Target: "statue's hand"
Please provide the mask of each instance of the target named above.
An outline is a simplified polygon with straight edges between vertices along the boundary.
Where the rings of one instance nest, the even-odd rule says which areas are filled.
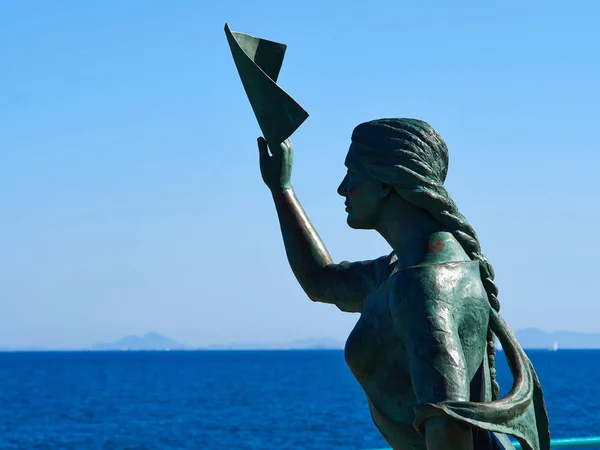
[[[260,136],[258,139],[258,145],[260,160],[260,167],[263,180],[272,192],[280,192],[291,188],[290,180],[293,162],[293,151],[291,141],[287,139],[275,148],[268,147],[266,140]],[[270,148],[271,154],[268,153]]]

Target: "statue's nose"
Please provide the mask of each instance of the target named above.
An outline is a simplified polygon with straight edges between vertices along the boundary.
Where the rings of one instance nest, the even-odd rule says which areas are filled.
[[[348,176],[346,175],[340,184],[337,189],[337,193],[341,196],[343,196],[345,197],[347,193],[347,187],[346,189],[347,184],[347,180]]]

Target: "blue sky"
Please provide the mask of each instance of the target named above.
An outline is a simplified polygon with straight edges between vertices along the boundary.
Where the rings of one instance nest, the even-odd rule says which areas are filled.
[[[599,253],[600,203],[598,197],[600,74],[600,4],[592,1],[565,2],[406,2],[402,1],[324,2],[69,1],[25,1],[0,3],[0,239],[0,346],[77,347],[155,330],[190,344],[279,341],[326,336],[344,340],[357,318],[327,305],[312,304],[303,294],[288,267],[271,198],[259,175],[256,145],[259,130],[231,58],[222,25],[289,45],[279,82],[311,115],[291,139],[296,150],[292,185],[336,261],[372,258],[390,251],[376,232],[353,231],[346,226],[343,200],[334,192],[344,173],[343,161],[354,125],[379,117],[416,117],[430,122],[446,139],[451,154],[447,188],[476,231],[496,271],[503,314],[513,328],[565,329],[600,332],[596,262]]]

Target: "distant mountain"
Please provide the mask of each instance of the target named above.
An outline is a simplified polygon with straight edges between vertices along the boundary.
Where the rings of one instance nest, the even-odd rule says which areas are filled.
[[[113,342],[96,344],[80,350],[105,351],[110,350],[190,350],[194,349],[203,350],[336,350],[344,348],[344,342],[331,338],[311,338],[286,342],[240,343],[220,344],[197,347],[191,347],[158,333],[151,332],[141,336],[130,335]],[[544,349],[549,350],[554,348],[556,343],[557,349],[600,349],[600,333],[588,333],[565,331],[546,332],[535,328],[517,330],[516,335],[522,346],[526,349]],[[0,348],[0,352],[13,351],[42,351],[65,350],[79,350],[78,348],[63,349],[28,347],[11,347],[5,346]]]
[[[152,332],[140,337],[133,335],[125,337],[116,341],[112,342],[92,345],[89,349],[92,350],[179,350],[187,348],[184,344],[180,343],[160,334]]]
[[[558,349],[581,349],[590,348],[588,349],[600,348],[600,333],[587,333],[564,331],[547,332],[537,329],[531,328],[517,331],[516,335],[523,348],[528,349],[550,349],[554,347],[555,343]]]
[[[236,343],[212,345],[204,349],[212,350],[312,350],[344,349],[344,342],[339,341],[331,338],[310,338],[308,339],[298,340],[285,343]]]

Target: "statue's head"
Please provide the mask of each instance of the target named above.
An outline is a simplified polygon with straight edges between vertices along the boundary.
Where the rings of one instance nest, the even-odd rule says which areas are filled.
[[[396,208],[415,207],[424,211],[452,234],[472,260],[479,261],[481,278],[493,310],[499,311],[498,290],[494,282],[494,272],[490,263],[482,253],[476,233],[454,203],[443,185],[448,171],[448,151],[445,143],[438,133],[427,123],[413,119],[381,119],[360,124],[353,130],[351,146],[346,159],[348,172],[337,191],[345,197],[348,211],[348,224],[354,228],[374,229],[384,210],[392,205]],[[488,359],[493,385],[493,398],[498,398],[499,387],[495,380],[494,334],[488,329]]]
[[[345,161],[348,171],[337,192],[346,198],[346,209],[348,213],[348,223],[352,228],[369,229],[374,228],[391,196],[398,196],[406,202],[423,207],[422,201],[414,202],[414,194],[423,191],[445,194],[443,187],[448,168],[448,150],[441,136],[427,123],[414,119],[381,119],[359,124],[353,131],[352,142]]]

